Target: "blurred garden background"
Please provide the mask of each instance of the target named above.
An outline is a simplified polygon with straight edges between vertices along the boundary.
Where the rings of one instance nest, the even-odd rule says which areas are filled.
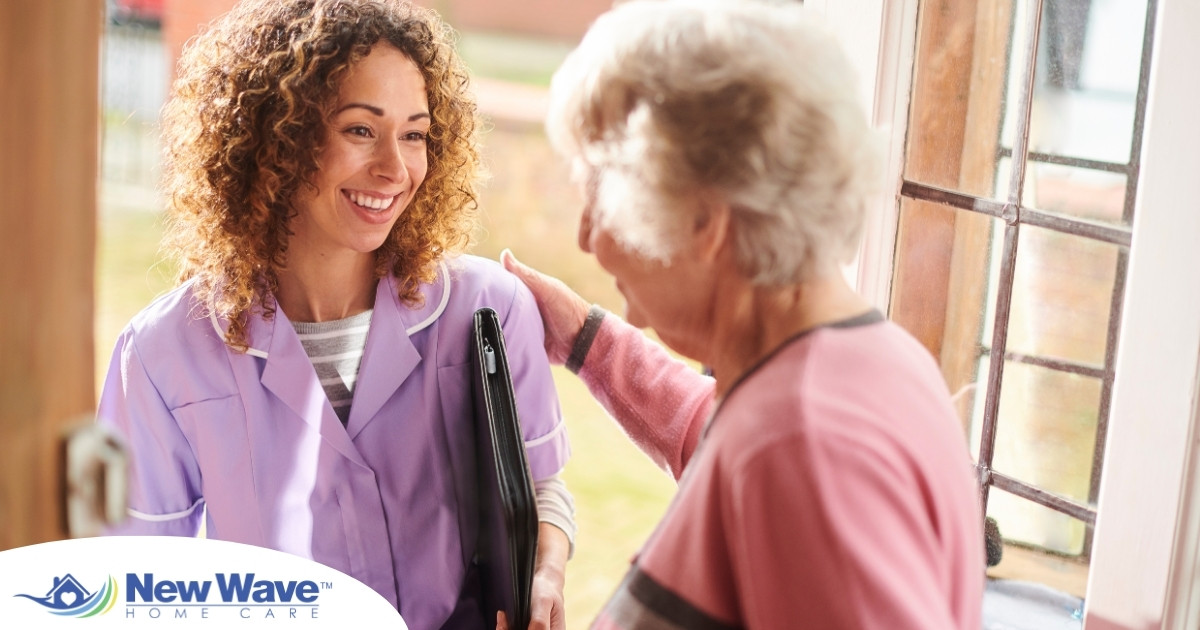
[[[470,68],[487,125],[482,136],[482,152],[491,176],[479,196],[482,221],[472,253],[495,259],[507,247],[523,261],[564,280],[587,298],[619,313],[623,303],[608,277],[575,245],[580,200],[567,178],[567,167],[550,149],[540,123],[550,76],[594,15],[608,6],[607,0],[572,3],[525,2],[519,11],[498,11],[511,3],[494,1],[488,8],[466,0],[462,2],[430,2],[461,31],[460,49]],[[104,105],[96,299],[97,391],[121,327],[139,310],[173,284],[174,270],[164,263],[158,247],[163,206],[158,191],[158,112],[166,93],[177,45],[231,0],[218,2],[177,0],[110,0],[104,44],[102,82]],[[624,574],[630,559],[665,510],[675,483],[632,446],[574,376],[557,367],[555,375],[574,453],[564,476],[575,496],[579,534],[574,558],[568,564],[566,592],[567,628],[586,627]],[[571,16],[554,15],[568,4]]]

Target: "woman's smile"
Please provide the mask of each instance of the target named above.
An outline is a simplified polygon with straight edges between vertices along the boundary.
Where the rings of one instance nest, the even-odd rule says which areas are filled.
[[[385,196],[374,193],[353,191],[343,191],[350,201],[359,207],[377,212],[388,209],[399,195],[395,195]]]
[[[390,227],[402,209],[403,204],[398,202],[404,195],[400,194],[385,196],[377,193],[343,190],[342,195],[348,206],[351,213],[361,221],[372,226],[386,226]]]

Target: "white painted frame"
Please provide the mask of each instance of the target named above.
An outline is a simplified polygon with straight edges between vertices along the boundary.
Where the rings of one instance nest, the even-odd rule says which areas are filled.
[[[875,201],[870,220],[865,227],[863,244],[856,262],[845,271],[859,291],[882,312],[888,313],[898,215],[898,199],[903,166],[904,144],[908,119],[909,93],[907,86],[911,85],[916,32],[917,0],[805,0],[805,6],[825,16],[826,22],[844,45],[857,72],[865,107],[880,138],[885,157],[884,184]]]
[[[1087,599],[1086,630],[1198,627],[1184,622],[1196,616],[1198,579],[1197,548],[1200,537],[1195,513],[1200,506],[1200,481],[1195,478],[1197,397],[1200,392],[1200,125],[1195,104],[1200,100],[1197,64],[1200,60],[1200,4],[1194,0],[1159,0],[1139,185],[1109,427]]]
[[[1200,621],[1200,116],[1194,104],[1200,101],[1200,3],[1195,0],[1159,0],[1140,178],[1109,427],[1086,604],[1085,630],[1195,629]],[[873,124],[886,134],[888,188],[869,227],[854,273],[859,290],[886,313],[890,294],[903,155],[915,45],[917,0],[808,0],[805,4],[822,12],[850,50],[868,91]]]

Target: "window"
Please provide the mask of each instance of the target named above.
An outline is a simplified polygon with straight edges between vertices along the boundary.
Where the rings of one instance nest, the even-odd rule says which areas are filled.
[[[1023,557],[1022,549],[1072,560],[1075,565],[1056,565],[1054,587],[1083,596],[1108,422],[1138,175],[1155,0],[1069,0],[962,2],[930,0],[921,5],[897,236],[890,316],[913,332],[939,360],[975,450],[986,514],[996,518],[1013,557]],[[1029,569],[1002,566],[999,575],[1030,578]]]
[[[1064,590],[1085,591],[1087,629],[1193,627],[1200,610],[1200,469],[1194,430],[1200,411],[1200,198],[1200,129],[1193,111],[1200,87],[1194,79],[1200,6],[1191,0],[978,0],[850,0],[840,3],[809,1],[826,12],[851,49],[879,52],[860,64],[876,124],[890,139],[891,194],[884,195],[855,272],[860,290],[916,334],[941,362],[977,454],[990,439],[989,509],[1013,545],[1005,555],[1014,576],[1050,580]],[[846,25],[854,21],[880,24],[877,33]],[[995,420],[985,441],[984,415]]]

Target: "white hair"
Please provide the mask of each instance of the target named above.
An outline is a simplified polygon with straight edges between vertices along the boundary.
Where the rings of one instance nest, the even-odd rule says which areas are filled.
[[[776,4],[746,0],[634,0],[620,5],[599,17],[553,77],[547,131],[556,149],[591,170],[595,188],[594,222],[610,231],[621,244],[650,258],[669,260],[682,233],[704,217],[692,216],[699,195],[719,194],[731,207],[738,268],[757,285],[789,285],[852,259],[860,239],[869,195],[876,189],[880,153],[862,109],[851,65],[835,40],[798,3]]]

